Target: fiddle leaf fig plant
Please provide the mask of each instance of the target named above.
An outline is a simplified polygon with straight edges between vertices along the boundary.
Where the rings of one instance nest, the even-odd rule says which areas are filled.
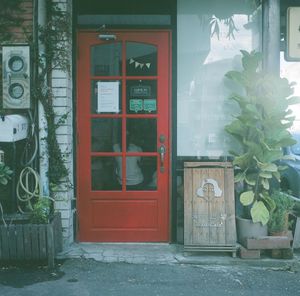
[[[234,93],[229,99],[236,102],[239,106],[240,112],[231,123],[226,126],[225,130],[239,142],[239,149],[234,151],[230,151],[234,158],[233,163],[236,169],[235,182],[243,182],[245,191],[240,196],[240,202],[248,209],[250,209],[250,215],[254,223],[259,221],[264,225],[268,223],[271,213],[275,208],[274,200],[270,196],[270,185],[271,179],[275,178],[280,182],[281,173],[285,168],[277,164],[277,161],[286,158],[283,154],[282,148],[295,144],[296,142],[292,137],[288,130],[292,125],[294,120],[289,106],[300,102],[300,98],[293,95],[293,83],[289,83],[287,79],[283,78],[264,72],[261,68],[262,57],[261,53],[253,51],[249,52],[241,50],[242,56],[242,71],[228,71],[225,76],[241,88],[241,93]]]

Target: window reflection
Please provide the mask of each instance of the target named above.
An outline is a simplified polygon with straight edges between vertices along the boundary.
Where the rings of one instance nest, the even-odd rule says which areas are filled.
[[[115,167],[116,167],[115,162],[115,158],[113,157],[92,157],[91,162],[91,170],[92,182],[91,186],[92,190],[121,190],[121,188],[118,183],[116,178]]]
[[[121,119],[109,118],[93,118],[91,121],[91,146],[93,152],[113,152],[113,145],[116,143],[121,143]]]
[[[95,76],[117,76],[121,75],[122,71],[122,62],[121,58],[122,58],[121,44],[119,41],[118,43],[104,44],[91,47],[91,74]]]
[[[134,42],[126,42],[126,74],[129,76],[152,76],[157,75],[157,50],[156,46],[152,45]]]
[[[126,141],[128,144],[133,141],[135,145],[141,147],[142,151],[145,152],[155,152],[157,149],[156,145],[157,137],[157,121],[156,119],[134,118],[130,118],[128,119],[127,120],[127,136]]]
[[[178,106],[177,151],[179,156],[189,156],[201,158],[217,158],[226,154],[232,142],[228,141],[224,128],[235,112],[235,106],[227,99],[231,92],[225,85],[224,74],[230,70],[241,68],[240,50],[260,50],[261,40],[261,12],[257,10],[242,9],[224,1],[218,1],[219,5],[214,6],[209,2],[197,2],[178,0],[178,17],[177,21],[178,29]]]

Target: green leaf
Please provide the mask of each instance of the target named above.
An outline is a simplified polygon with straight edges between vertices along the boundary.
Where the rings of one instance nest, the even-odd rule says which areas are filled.
[[[239,172],[241,173],[236,174],[234,178],[234,182],[240,182],[244,181],[245,177],[245,173],[243,172]]]
[[[298,96],[294,96],[290,97],[287,101],[289,105],[299,104],[300,102],[300,97]]]
[[[280,165],[279,167],[278,165],[278,171],[283,171],[287,169],[288,167],[289,166],[284,166]]]
[[[235,157],[234,162],[233,160],[233,165],[236,166],[241,167],[239,168],[244,169],[248,167],[251,162],[252,158],[250,154],[248,153],[246,153],[240,156]]]
[[[243,192],[240,196],[240,200],[243,205],[246,206],[251,205],[253,203],[254,199],[254,192],[252,191],[246,191],[248,192]]]
[[[278,171],[277,165],[273,163],[264,163],[258,162],[258,167],[263,171],[271,172],[275,172]]]
[[[253,186],[256,184],[257,174],[248,174],[247,176],[246,174],[245,181],[248,185]]]
[[[243,86],[244,86],[248,83],[247,82],[245,78],[241,72],[235,71],[230,71],[226,73],[225,76],[226,77],[231,80]]]
[[[274,172],[273,175],[276,179],[279,183],[281,179],[281,176],[279,172]]]
[[[270,213],[275,210],[276,206],[276,204],[274,200],[270,197],[268,193],[265,192],[264,194],[260,195],[261,196],[261,200],[262,200],[269,211]]]
[[[245,129],[241,123],[240,120],[235,120],[230,124],[225,126],[225,128],[226,132],[232,135],[234,135],[243,136],[245,132]]]
[[[254,223],[259,222],[260,222],[264,225],[266,225],[268,223],[269,219],[270,216],[269,211],[265,205],[262,201],[255,201],[250,211],[252,219]]]
[[[268,172],[265,172],[263,171],[259,173],[259,176],[263,178],[271,179],[272,177],[272,173]]]
[[[291,155],[285,155],[280,159],[284,160],[288,160],[295,161],[295,157]],[[288,167],[283,168],[285,169]]]
[[[0,177],[0,183],[3,185],[7,185],[8,181],[7,178],[3,177]]]
[[[269,182],[268,179],[263,178],[261,182],[263,187],[265,190],[269,190],[270,188]]]

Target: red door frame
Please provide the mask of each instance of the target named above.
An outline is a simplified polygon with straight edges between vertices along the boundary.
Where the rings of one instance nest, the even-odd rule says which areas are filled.
[[[171,88],[171,32],[166,30],[144,30],[136,31],[120,30],[112,33],[117,36],[117,40],[125,43],[125,41],[146,41],[150,44],[158,44],[158,72],[155,78],[158,82],[158,98],[159,96],[159,90],[163,90],[158,101],[158,114],[149,114],[146,118],[157,118],[158,131],[157,136],[157,146],[159,146],[159,135],[163,133],[166,137],[164,144],[167,148],[167,152],[165,160],[166,171],[163,173],[158,172],[158,190],[163,197],[163,201],[157,198],[158,208],[157,218],[160,230],[155,234],[148,233],[144,234],[141,230],[138,236],[128,231],[124,236],[123,231],[117,231],[112,235],[105,231],[93,231],[93,224],[90,217],[93,210],[92,202],[102,202],[109,193],[109,201],[125,200],[128,199],[135,201],[139,200],[142,192],[122,192],[112,191],[106,192],[92,191],[90,183],[90,157],[94,155],[97,156],[110,156],[114,153],[99,153],[91,152],[90,145],[91,132],[90,131],[90,119],[99,117],[99,114],[90,114],[90,81],[101,78],[91,76],[90,71],[90,46],[102,43],[97,37],[98,33],[94,31],[87,31],[83,30],[78,32],[77,86],[77,185],[78,199],[79,227],[78,237],[80,241],[153,241],[169,242],[170,238],[170,207],[171,145]],[[113,115],[100,115],[101,118],[109,117],[120,118],[127,117],[144,118],[144,115],[126,115],[126,111]],[[147,200],[151,201],[153,198],[153,192],[149,191],[142,191],[143,200]],[[141,153],[144,156],[156,156],[159,162],[159,154],[156,152]],[[125,82],[127,77],[124,74],[120,77],[109,77],[109,79],[121,79]],[[123,50],[123,74],[125,70],[126,57]],[[122,98],[126,97],[126,90],[124,86],[122,89]],[[125,100],[123,99],[122,105],[122,110],[126,110]],[[122,125],[122,132],[126,132],[126,127]],[[102,212],[101,215],[111,215],[111,213]],[[164,104],[162,97],[168,97]],[[120,155],[125,156],[126,152],[121,152]],[[139,155],[138,152],[133,155]]]

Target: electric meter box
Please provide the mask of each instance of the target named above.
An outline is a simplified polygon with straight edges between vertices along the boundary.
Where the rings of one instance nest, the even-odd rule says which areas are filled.
[[[30,49],[28,45],[15,44],[10,46],[6,45],[2,47],[2,80],[3,94],[2,109],[26,109],[30,108]]]
[[[9,115],[1,116],[0,119],[0,142],[14,142],[22,140],[28,137],[28,127],[29,125],[28,118],[24,116],[16,114],[12,114],[14,115]]]

